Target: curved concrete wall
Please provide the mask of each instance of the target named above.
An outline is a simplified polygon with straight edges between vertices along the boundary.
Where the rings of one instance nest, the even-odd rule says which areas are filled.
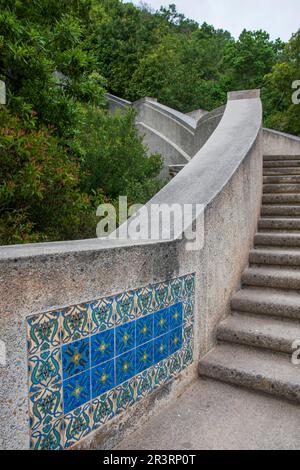
[[[300,138],[292,135],[268,129],[263,129],[264,147],[264,155],[300,155]]]
[[[225,105],[210,112],[199,110],[189,114],[185,114],[166,106],[158,103],[156,99],[148,97],[138,100],[134,104],[110,94],[107,95],[110,112],[115,112],[117,109],[122,110],[129,106],[133,106],[137,111],[136,125],[150,153],[159,153],[163,156],[164,166],[160,176],[165,179],[169,177],[169,167],[176,165],[185,165],[200,149],[207,141],[218,125],[224,113]]]
[[[214,343],[214,332],[219,320],[225,317],[229,311],[230,296],[239,286],[240,276],[246,265],[260,211],[262,184],[262,135],[261,130],[262,110],[258,92],[251,96],[246,93],[236,100],[234,95],[230,95],[226,110],[220,124],[204,146],[179,174],[148,203],[148,207],[155,203],[196,203],[204,205],[205,233],[204,245],[202,251],[186,251],[186,240],[173,239],[168,241],[148,242],[135,242],[112,240],[89,240],[0,247],[0,324],[1,338],[7,346],[7,364],[1,367],[1,448],[28,448],[28,401],[26,321],[30,315],[79,304],[117,293],[176,278],[191,273],[196,275],[195,295],[193,363],[161,388],[94,432],[78,442],[77,448],[111,448],[125,433],[147,417],[147,413],[181,392],[183,388],[197,376],[197,364],[200,357],[207,353]]]

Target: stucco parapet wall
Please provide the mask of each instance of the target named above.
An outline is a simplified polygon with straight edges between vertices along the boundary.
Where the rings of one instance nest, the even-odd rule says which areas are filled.
[[[300,155],[300,138],[296,136],[281,132],[265,128],[263,129],[264,143],[264,155]]]
[[[132,105],[133,104],[129,101],[118,97],[107,92],[106,97],[109,101],[112,101],[118,104],[119,106],[124,107],[131,107]]]

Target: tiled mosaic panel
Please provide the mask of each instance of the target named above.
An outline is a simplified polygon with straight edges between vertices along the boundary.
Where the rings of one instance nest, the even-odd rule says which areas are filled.
[[[193,361],[193,327],[195,276],[191,274],[183,277],[63,309],[32,316],[27,319],[29,386],[30,441],[31,449],[59,449],[71,447],[92,431],[103,425],[118,414],[125,411],[128,407],[177,375]]]

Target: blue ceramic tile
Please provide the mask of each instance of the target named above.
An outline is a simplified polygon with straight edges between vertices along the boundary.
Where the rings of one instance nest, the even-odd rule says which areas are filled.
[[[169,309],[167,308],[162,310],[155,313],[154,316],[154,337],[157,337],[162,335],[168,332],[169,330]]]
[[[183,319],[184,322],[190,322],[192,323],[194,319],[194,303],[193,301],[189,299],[190,300],[184,301],[183,306],[184,313],[183,314],[184,318]]]
[[[163,336],[154,340],[154,362],[155,364],[159,362],[168,357],[169,353],[169,334],[167,334]]]
[[[133,350],[120,356],[116,358],[116,384],[120,384],[124,382],[135,375],[135,350]]]
[[[186,367],[192,363],[193,361],[193,348],[192,344],[188,343],[184,348],[183,353],[183,366]]]
[[[97,429],[100,426],[104,424],[114,417],[115,413],[115,409],[114,402],[115,404],[114,395],[114,390],[109,392],[105,393],[99,397],[95,398],[92,402],[92,423],[93,429]]]
[[[116,328],[116,355],[119,355],[124,353],[134,348],[135,346],[135,322],[130,322]]]
[[[136,383],[135,379],[131,379],[121,385],[117,386],[115,390],[115,402],[116,414],[120,413],[127,410],[130,406],[134,403],[136,394],[135,389],[136,391]]]
[[[29,374],[29,392],[30,394],[34,393],[43,388],[52,387],[62,381],[61,372],[61,352],[59,347],[55,349],[42,352],[40,355],[41,356],[35,355],[30,356],[28,360]]]
[[[37,315],[32,316],[27,319],[27,333],[28,353],[33,354],[47,350],[56,347],[60,345],[60,312],[48,312],[48,313]]]
[[[153,288],[148,287],[147,288],[139,289],[136,294],[137,298],[137,317],[140,317],[148,314],[152,312],[154,307],[155,307],[155,301],[153,292]]]
[[[119,295],[115,297],[116,305],[116,325],[120,325],[135,319],[135,294],[133,291],[129,291]]]
[[[144,317],[140,318],[136,321],[136,345],[138,346],[143,344],[153,339],[153,314]]]
[[[182,369],[182,350],[179,350],[169,357],[169,364],[170,376],[175,377],[179,374]]]
[[[65,344],[85,337],[89,334],[88,311],[88,304],[80,304],[82,305],[73,306],[66,309],[62,311],[61,318],[62,324],[61,331],[61,335],[62,343]]]
[[[92,398],[95,398],[101,395],[107,391],[113,388],[115,384],[115,376],[114,359],[105,363],[99,365],[91,369],[92,393]]]
[[[183,319],[183,308],[182,303],[178,303],[174,305],[170,307],[169,306],[170,324],[170,330],[174,329],[182,325]]]
[[[108,361],[114,357],[114,328],[95,335],[91,336],[91,365],[92,367],[101,363]]]
[[[170,281],[170,285],[172,301],[173,302],[177,303],[178,302],[182,299],[183,295],[183,280],[182,278],[178,278]]]
[[[149,368],[153,365],[153,341],[151,341],[137,348],[136,349],[136,372],[137,374]]]
[[[50,428],[54,421],[55,421],[61,417],[63,413],[62,406],[62,393],[61,384],[57,384],[57,385],[51,388],[45,387],[41,388],[35,393],[29,395],[29,403],[30,423],[31,431],[40,430],[46,427],[46,428]]]
[[[154,369],[154,386],[155,388],[166,383],[170,378],[170,373],[168,365],[167,360],[165,360],[156,365]]]
[[[185,276],[184,281],[184,292],[185,296],[190,297],[191,297],[194,295],[195,289],[195,276],[194,274],[190,274],[190,275]]]
[[[187,343],[191,343],[193,339],[193,325],[191,325],[187,324],[184,328],[184,342]]]
[[[65,437],[65,447],[68,448],[74,445],[80,441],[84,437],[92,431],[92,408],[90,404],[86,404],[67,414],[64,419]]]
[[[91,324],[91,332],[92,334],[106,330],[114,327],[115,323],[114,312],[114,297],[109,297],[90,303],[89,306],[89,312]]]
[[[71,378],[64,381],[63,384],[64,413],[68,413],[78,407],[84,404],[90,400],[90,370],[88,370]]]
[[[33,450],[62,450],[64,445],[63,438],[63,422],[62,418],[61,418],[53,423],[52,422],[42,428],[35,431],[31,433],[30,438],[30,448]]]
[[[62,347],[62,356],[63,378],[65,379],[81,372],[82,372],[90,367],[90,338],[86,338],[72,343],[67,344]]]
[[[169,304],[169,286],[168,282],[164,282],[166,283],[161,283],[154,286],[155,296],[156,308],[158,309],[162,309],[168,306]]]
[[[148,395],[150,394],[153,389],[153,372],[152,368],[143,372],[136,377],[136,396],[137,400],[144,398]]]
[[[182,327],[180,327],[170,332],[169,337],[169,354],[172,354],[180,349],[181,349],[183,341],[182,331]]]

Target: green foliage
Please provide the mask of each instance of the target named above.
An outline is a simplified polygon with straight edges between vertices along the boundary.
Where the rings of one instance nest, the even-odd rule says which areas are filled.
[[[45,129],[36,130],[33,125],[26,129],[20,120],[11,114],[2,106],[0,110],[0,244],[53,240],[58,240],[64,238],[76,238],[80,236],[84,224],[89,222],[90,231],[95,223],[94,213],[91,209],[89,197],[80,191],[80,168],[63,146],[60,139]]]
[[[275,42],[270,41],[269,35],[263,31],[257,31],[253,32],[244,30],[237,41],[229,41],[225,49],[224,60],[223,64],[227,72],[226,80],[229,88],[233,90],[238,89],[243,89],[262,88],[264,81],[264,76],[269,72],[276,61],[277,57],[283,46],[282,42],[278,40]]]
[[[265,106],[266,126],[300,136],[300,105],[292,103],[292,95],[295,90],[292,87],[293,82],[300,80],[300,31],[293,35],[290,41],[286,46],[281,57],[280,62],[275,65],[270,73],[266,77],[266,86],[263,95],[263,99]]]
[[[95,31],[106,15],[100,1],[94,0],[0,0],[0,79],[5,81],[8,94],[7,109],[1,108],[1,134],[0,161],[1,165],[0,232],[1,243],[16,243],[36,241],[94,237],[97,221],[95,215],[97,205],[104,201],[112,200],[127,190],[133,202],[142,202],[153,195],[159,186],[155,178],[160,170],[161,162],[159,156],[153,156],[148,161],[145,157],[145,150],[133,125],[133,117],[116,119],[103,110],[106,81],[103,77],[99,51],[95,37]],[[117,7],[119,2],[109,1],[105,3],[110,13],[110,5]],[[92,134],[88,131],[94,126],[98,126]],[[90,178],[85,174],[85,170],[90,171]]]
[[[161,157],[157,155],[147,156],[145,147],[142,142],[142,138],[137,135],[135,124],[135,112],[129,109],[125,114],[116,113],[113,117],[103,110],[95,109],[89,109],[79,139],[84,152],[82,159],[82,166],[86,174],[82,182],[83,189],[89,193],[101,190],[113,199],[126,194],[130,203],[145,203],[160,189],[161,184],[156,177],[162,167]]]

